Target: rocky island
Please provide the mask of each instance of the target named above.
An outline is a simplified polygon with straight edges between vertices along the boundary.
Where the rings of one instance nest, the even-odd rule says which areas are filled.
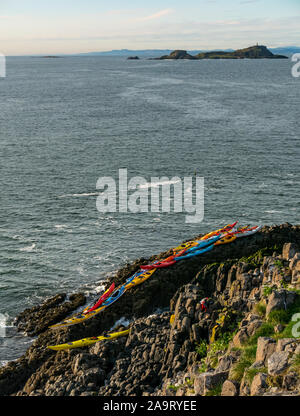
[[[193,60],[197,59],[196,57],[188,53],[184,50],[176,50],[167,55],[163,55],[162,57],[158,58],[152,58],[155,59],[159,60],[170,59],[186,59]]]
[[[200,53],[194,56],[189,54],[184,50],[176,50],[170,53],[170,55],[165,55],[158,58],[152,58],[160,60],[169,59],[187,59],[191,60],[204,59],[288,59],[286,56],[282,55],[273,54],[266,46],[262,45],[257,45],[246,48],[237,50],[231,52],[221,51],[216,51],[206,52]]]
[[[80,324],[56,330],[48,329],[49,325],[60,321],[86,304],[85,296],[80,293],[69,296],[58,294],[39,305],[25,311],[17,317],[16,324],[19,330],[37,338],[23,356],[0,369],[0,396],[23,396],[127,396],[132,395],[143,396],[292,396],[300,394],[300,333],[295,314],[300,312],[300,225],[294,226],[288,223],[277,226],[265,226],[253,236],[237,239],[231,243],[217,246],[211,252],[179,262],[170,267],[159,269],[144,283],[129,290],[115,303],[102,313]],[[52,345],[109,332],[113,328],[120,329],[131,328],[128,336],[109,341],[98,342],[92,346],[57,352],[47,349],[47,345]],[[126,265],[107,281],[107,288],[113,280],[117,286],[122,283],[143,265],[170,255],[170,251],[153,256],[148,259],[142,258]],[[205,309],[200,301],[208,297]]]

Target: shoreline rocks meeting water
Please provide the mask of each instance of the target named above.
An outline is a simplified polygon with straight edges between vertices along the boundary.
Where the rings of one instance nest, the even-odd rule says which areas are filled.
[[[15,322],[17,329],[37,338],[23,356],[0,369],[0,396],[131,396],[292,396],[300,394],[300,331],[296,315],[300,310],[300,225],[283,224],[278,226],[265,226],[253,236],[238,239],[229,244],[217,246],[212,251],[166,268],[157,270],[150,279],[126,292],[119,300],[102,313],[89,320],[74,326],[53,330],[49,326],[60,321],[86,305],[87,300],[82,293],[66,294],[57,294],[42,304],[26,310],[18,316]],[[47,349],[48,345],[59,344],[124,329],[131,328],[128,336],[109,341],[97,342],[92,346],[57,352]],[[143,265],[170,256],[171,250],[146,259],[142,258],[124,266],[105,283],[107,289],[113,281],[117,285],[121,284]],[[203,308],[200,301],[207,297],[207,307]]]

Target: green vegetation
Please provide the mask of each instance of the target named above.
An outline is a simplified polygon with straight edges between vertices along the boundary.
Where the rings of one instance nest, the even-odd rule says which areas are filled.
[[[269,286],[265,286],[263,290],[263,294],[266,298],[267,297],[273,292],[273,288]]]
[[[285,280],[284,279],[280,280],[281,287],[284,289],[288,289],[288,285],[289,286],[287,282],[283,281]]]
[[[172,390],[176,392],[178,390],[179,386],[171,385],[170,386],[169,384],[168,389]]]
[[[256,332],[256,333],[247,340],[245,344],[247,346],[255,346],[257,345],[257,341],[259,337],[269,337],[273,335],[274,335],[274,326],[270,323],[266,322],[261,325],[261,326]]]
[[[255,312],[262,317],[265,317],[266,311],[266,305],[262,302],[260,302],[255,305]]]
[[[189,387],[192,387],[194,384],[194,380],[189,378],[188,379],[187,377],[186,382],[185,384]]]
[[[266,380],[267,385],[270,387],[279,387],[279,389],[282,385],[283,377],[281,375],[271,376],[269,375]]]
[[[246,370],[255,362],[256,356],[257,345],[253,345],[248,345],[239,349],[242,351],[240,358],[233,368],[232,374],[232,378],[236,381],[240,382]],[[250,373],[250,375],[254,372]],[[253,376],[254,377],[255,373]]]
[[[247,358],[242,354],[242,355],[239,360],[234,366],[232,370],[232,374],[231,378],[235,381],[236,381],[240,382],[242,379],[244,375],[245,370],[246,370],[252,365],[254,361]]]
[[[279,268],[283,268],[284,266],[284,265],[281,260],[275,260],[274,262],[275,266]]]
[[[274,251],[280,251],[282,250],[282,246],[278,246],[276,243],[273,247],[266,247],[259,250],[252,255],[248,257],[243,257],[238,260],[241,262],[243,262],[248,264],[254,268],[260,267],[261,266],[263,262],[263,258],[266,256],[270,256],[272,255]]]
[[[282,324],[286,324],[288,323],[290,319],[289,314],[286,310],[275,310],[271,311],[268,317],[268,322],[272,324],[273,325]]]
[[[218,361],[219,356],[221,352],[225,352],[227,350],[228,346],[234,335],[234,332],[226,332],[221,334],[218,339],[208,344],[206,340],[201,340],[201,342],[196,345],[195,350],[199,357],[200,365],[198,371],[202,373],[207,371],[209,367],[212,368],[216,368]]]
[[[205,358],[202,358],[200,361],[200,365],[198,369],[198,371],[200,374],[208,371],[208,367],[206,363],[205,362]]]
[[[246,371],[245,376],[248,382],[251,384],[256,374],[261,373],[268,373],[268,371],[266,367],[260,367],[258,368],[248,368]]]
[[[292,364],[291,369],[296,372],[300,375],[300,353],[296,354],[298,355],[295,355],[292,361]]]
[[[244,376],[251,382],[256,374],[259,372],[267,372],[265,368],[249,368],[254,363],[256,359],[257,341],[259,337],[272,337],[276,340],[284,338],[293,338],[292,329],[295,324],[291,319],[294,314],[300,311],[300,298],[298,298],[294,304],[286,310],[275,310],[270,313],[268,317],[268,321],[263,323],[259,329],[255,333],[255,334],[248,339],[241,348],[235,348],[241,351],[241,355],[237,363],[232,367],[232,379],[240,382]],[[297,354],[293,361],[292,369],[300,374],[300,354]],[[269,377],[268,384],[271,386],[281,385],[280,380],[275,377]],[[284,329],[280,334],[275,334],[274,329],[274,325],[279,324],[285,325]],[[258,308],[264,311],[262,305]]]
[[[272,336],[276,339],[285,338],[293,338],[292,329],[295,324],[295,323],[292,319],[293,315],[300,312],[300,296],[298,296],[295,302],[286,310],[282,310],[272,311],[269,315],[268,319],[272,319],[273,322],[277,320],[276,324],[277,323],[280,323],[284,325],[285,325],[285,327],[283,331],[279,334],[276,334]]]
[[[198,342],[196,345],[195,350],[199,356],[200,359],[206,357],[207,353],[208,345],[206,341],[207,340],[201,340],[199,344]]]
[[[205,396],[219,396],[221,395],[222,387],[223,383],[221,382],[212,389],[205,394]]]

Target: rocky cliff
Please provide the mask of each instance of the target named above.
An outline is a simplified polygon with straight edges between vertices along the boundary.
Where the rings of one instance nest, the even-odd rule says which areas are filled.
[[[300,311],[300,226],[284,224],[280,226],[266,227],[251,237],[238,239],[230,244],[219,246],[205,255],[197,256],[164,269],[160,269],[146,282],[131,289],[105,312],[81,324],[54,331],[46,328],[51,324],[60,320],[85,303],[84,295],[78,294],[68,298],[65,294],[57,295],[40,306],[25,311],[18,318],[16,322],[20,330],[36,335],[36,340],[22,357],[0,369],[0,395],[56,396],[129,395],[234,395],[300,395],[300,343],[294,315]],[[108,331],[116,324],[116,329],[122,328],[126,319],[131,329],[129,336],[112,341],[99,342],[90,347],[58,352],[47,350],[46,346],[102,334]],[[140,259],[122,268],[107,284],[123,282],[144,264],[165,257],[170,253],[162,253],[149,259]],[[208,297],[207,310],[202,309],[200,302],[204,297]]]

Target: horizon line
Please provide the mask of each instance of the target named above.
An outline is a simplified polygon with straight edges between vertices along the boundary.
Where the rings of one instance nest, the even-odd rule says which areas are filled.
[[[48,53],[50,52],[40,53],[13,54],[11,55],[6,54],[5,56],[10,57],[22,57],[22,56],[26,57],[37,56],[35,57],[42,56],[76,56],[97,53],[102,54],[100,53],[118,52],[125,51],[132,52],[163,51],[173,51],[178,49],[170,48],[158,48],[136,49],[132,49],[123,48],[119,49],[112,49],[97,51],[81,52],[67,53],[69,52]],[[180,49],[181,50],[185,50],[190,52],[197,51],[202,51],[207,52],[211,51],[238,50],[228,47],[223,48],[203,49]],[[300,46],[294,45],[287,45],[283,46],[273,46],[267,47],[268,49],[289,48],[300,48]],[[253,46],[267,46],[262,44],[252,45]],[[238,49],[243,49],[242,47]]]

